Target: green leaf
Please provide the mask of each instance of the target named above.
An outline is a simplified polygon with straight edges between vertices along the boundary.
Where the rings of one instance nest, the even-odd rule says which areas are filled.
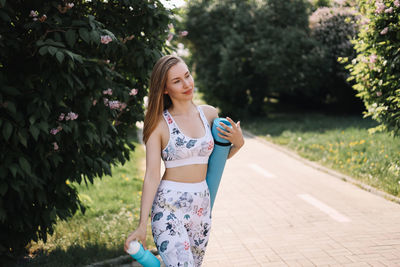
[[[10,138],[13,128],[11,124],[7,121],[5,123],[2,131],[4,139],[6,140],[4,141],[8,141],[9,137]]]
[[[31,173],[31,167],[29,163],[24,157],[20,157],[19,160],[19,164],[24,171],[29,174]]]
[[[10,95],[14,96],[19,95],[21,94],[19,90],[17,88],[3,85],[3,87],[1,88],[3,92],[4,92]]]
[[[17,173],[17,169],[18,167],[14,164],[13,164],[9,166],[9,168],[14,178],[15,178]]]
[[[89,43],[90,39],[89,41],[89,33],[87,29],[85,28],[80,28],[79,30],[79,34],[82,39],[87,43]]]
[[[76,41],[76,34],[75,30],[71,29],[69,29],[66,33],[66,38],[67,42],[70,47],[73,47]]]
[[[3,196],[5,196],[3,195],[7,192],[8,188],[8,184],[4,182],[3,181],[0,185],[0,195]]]
[[[43,42],[46,44],[50,46],[53,46],[65,48],[66,47],[63,43],[52,40],[54,39],[48,38],[50,39],[47,39]]]
[[[45,45],[45,42],[42,40],[38,40],[36,43],[37,46],[41,46]]]
[[[58,50],[58,49],[52,46],[49,46],[48,49],[49,52],[53,57],[55,54]]]
[[[7,22],[11,20],[8,14],[5,12],[1,10],[0,11],[0,19],[1,17],[4,21],[8,21]]]
[[[44,46],[39,49],[39,54],[43,56],[44,55],[48,52],[48,46]]]
[[[62,63],[64,58],[64,54],[60,51],[59,50],[56,54],[56,57],[59,62]]]
[[[95,32],[94,30],[90,32],[91,40],[96,44],[100,44],[100,39],[101,39],[100,35],[96,30]]]
[[[43,121],[38,124],[38,125],[40,129],[46,133],[48,133],[49,129],[48,123],[44,121]]]
[[[31,125],[29,129],[30,132],[35,140],[36,141],[38,140],[39,130],[35,125]]]
[[[16,108],[14,103],[12,102],[7,102],[7,109],[13,114],[17,113],[16,112]]]
[[[26,148],[27,146],[27,140],[25,136],[24,136],[19,132],[18,131],[18,135],[20,143],[24,145]]]

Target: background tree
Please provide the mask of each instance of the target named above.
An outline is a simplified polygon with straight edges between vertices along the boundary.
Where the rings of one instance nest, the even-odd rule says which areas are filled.
[[[306,103],[305,99],[319,101],[319,86],[322,80],[317,67],[323,62],[318,54],[317,42],[309,37],[308,16],[311,9],[309,3],[301,0],[285,1],[272,0],[264,2],[231,0],[229,1],[190,1],[187,17],[188,38],[191,42],[191,48],[196,66],[197,79],[200,85],[200,89],[204,91],[207,102],[219,106],[224,113],[237,114],[263,114],[267,108],[266,101],[268,97],[277,97],[284,101],[297,98],[295,104],[301,105]]]
[[[357,55],[351,40],[355,38],[358,32],[357,20],[359,19],[355,9],[338,5],[340,6],[318,8],[309,18],[311,32],[311,36],[315,39],[320,42],[319,47],[324,51],[323,56],[325,60],[324,64],[319,68],[324,71],[322,74],[325,81],[321,89],[325,90],[326,98],[326,104],[340,109],[340,111],[353,111],[360,112],[364,106],[361,100],[355,96],[356,92],[352,87],[352,83],[348,83],[349,72],[343,65],[338,62],[338,57],[348,57],[350,61]]]
[[[128,132],[134,130],[135,122],[143,119],[143,97],[146,93],[148,76],[154,63],[166,51],[165,43],[170,12],[166,10],[158,0],[144,1],[137,0],[79,1],[28,1],[18,0],[12,1],[0,0],[0,142],[1,146],[0,163],[0,246],[1,258],[19,253],[27,242],[41,238],[46,240],[47,232],[51,234],[57,217],[64,220],[73,215],[78,208],[84,209],[71,182],[92,182],[95,177],[111,173],[110,165],[125,162],[133,145],[128,142]]]

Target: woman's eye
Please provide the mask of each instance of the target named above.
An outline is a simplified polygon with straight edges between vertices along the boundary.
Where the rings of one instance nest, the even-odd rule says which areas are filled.
[[[173,83],[175,84],[179,82],[181,80],[177,80]]]

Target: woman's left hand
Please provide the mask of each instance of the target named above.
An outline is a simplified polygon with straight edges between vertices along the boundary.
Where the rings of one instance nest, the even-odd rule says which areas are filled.
[[[227,117],[225,118],[231,123],[232,127],[232,128],[221,122],[220,121],[220,126],[224,128],[226,130],[223,130],[217,127],[218,131],[219,131],[218,136],[231,142],[235,147],[239,148],[243,146],[244,142],[244,140],[242,132],[240,125],[240,121],[239,120],[236,124],[231,118]]]

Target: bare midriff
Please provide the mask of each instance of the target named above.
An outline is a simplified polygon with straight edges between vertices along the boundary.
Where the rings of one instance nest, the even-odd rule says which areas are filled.
[[[192,164],[194,165],[189,165],[171,168],[167,168],[163,175],[162,180],[166,180],[185,183],[198,183],[204,181],[206,177],[207,171],[207,164]]]

